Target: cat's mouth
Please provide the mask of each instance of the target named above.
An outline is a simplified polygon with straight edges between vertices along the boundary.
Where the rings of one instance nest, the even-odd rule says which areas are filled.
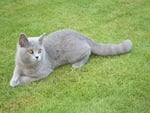
[[[42,59],[38,56],[35,56],[34,61],[36,62],[40,62],[41,60]]]
[[[40,61],[40,59],[39,58],[35,58],[35,57],[31,59],[30,60],[29,62],[33,64],[39,63]]]

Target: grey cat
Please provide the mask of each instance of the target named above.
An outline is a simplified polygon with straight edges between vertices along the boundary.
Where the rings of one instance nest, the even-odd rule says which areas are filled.
[[[132,47],[132,43],[130,40],[126,40],[119,44],[109,44],[97,43],[76,31],[72,30],[61,30],[50,34],[50,35],[45,36],[45,34],[42,35],[38,37],[27,38],[25,34],[21,34],[18,41],[15,62],[16,63],[14,71],[12,78],[10,82],[10,86],[14,87],[23,84],[32,82],[46,77],[57,67],[68,63],[72,64],[73,69],[74,68],[78,68],[84,65],[88,60],[91,53],[98,55],[104,56],[113,55],[123,54],[128,52],[130,51]]]

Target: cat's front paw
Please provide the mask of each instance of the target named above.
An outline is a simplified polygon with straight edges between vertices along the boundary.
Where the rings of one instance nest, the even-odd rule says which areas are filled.
[[[10,82],[10,86],[13,87],[15,87],[19,85],[20,84],[19,80],[11,80]]]

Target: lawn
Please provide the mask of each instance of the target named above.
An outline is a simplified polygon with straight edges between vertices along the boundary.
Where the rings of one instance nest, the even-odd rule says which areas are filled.
[[[150,4],[149,0],[1,0],[0,3],[0,113],[150,113],[150,34]],[[66,28],[74,29],[99,42],[112,43],[118,43],[127,38],[131,39],[133,43],[133,50],[128,54],[110,57],[104,57],[92,55],[88,63],[84,66],[75,70],[72,69],[71,65],[62,66],[56,69],[48,78],[29,84],[13,88],[9,87],[9,82],[12,76],[13,70],[15,65],[14,61],[16,49],[16,45],[20,33],[24,32],[28,36],[38,36],[45,32],[47,33]]]

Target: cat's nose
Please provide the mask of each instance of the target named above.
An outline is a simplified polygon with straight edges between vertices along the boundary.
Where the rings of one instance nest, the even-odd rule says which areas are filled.
[[[40,57],[37,56],[34,58],[38,59]]]

